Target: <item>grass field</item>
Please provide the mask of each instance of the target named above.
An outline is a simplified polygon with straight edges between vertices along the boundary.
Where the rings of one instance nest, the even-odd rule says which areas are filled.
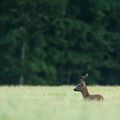
[[[0,120],[118,120],[120,115],[120,87],[98,87],[100,86],[89,87],[89,91],[92,93],[99,93],[103,95],[105,99],[104,101],[100,102],[93,101],[89,102],[88,101],[84,101],[80,93],[76,92],[73,91],[74,86],[70,86],[50,87],[43,87],[39,86],[37,87],[0,87]]]

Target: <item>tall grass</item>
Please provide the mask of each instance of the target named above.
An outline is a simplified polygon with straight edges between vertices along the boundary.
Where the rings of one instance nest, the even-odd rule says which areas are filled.
[[[3,86],[5,87],[0,87],[0,120],[118,120],[120,115],[120,87],[98,87],[100,86],[89,87],[90,94],[91,93],[99,93],[103,95],[105,99],[104,101],[100,102],[93,101],[89,102],[90,101],[84,101],[80,93],[78,92],[74,92],[73,89],[75,87],[71,86],[49,87],[40,87],[42,86],[34,87],[7,87]]]

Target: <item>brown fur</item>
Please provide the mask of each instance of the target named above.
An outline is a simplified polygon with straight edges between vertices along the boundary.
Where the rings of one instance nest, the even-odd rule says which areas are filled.
[[[95,100],[100,101],[104,99],[102,95],[98,94],[93,95],[89,94],[85,81],[85,80],[88,75],[87,73],[84,77],[83,75],[80,82],[74,89],[74,91],[76,91],[81,92],[82,96],[83,96],[84,100]]]

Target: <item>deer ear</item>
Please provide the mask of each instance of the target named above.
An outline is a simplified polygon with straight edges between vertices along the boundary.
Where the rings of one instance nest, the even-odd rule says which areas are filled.
[[[83,76],[80,78],[85,79],[85,76]]]
[[[80,78],[82,79],[80,80],[85,81],[88,76],[88,73],[85,74],[85,75]]]
[[[88,73],[86,73],[85,78],[88,77]]]

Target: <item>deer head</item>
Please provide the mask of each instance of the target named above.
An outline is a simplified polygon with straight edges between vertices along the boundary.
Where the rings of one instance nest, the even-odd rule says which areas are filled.
[[[74,91],[82,92],[83,90],[87,88],[86,83],[85,83],[87,76],[88,78],[88,73],[86,74],[85,75],[81,77],[80,82],[74,89]]]

